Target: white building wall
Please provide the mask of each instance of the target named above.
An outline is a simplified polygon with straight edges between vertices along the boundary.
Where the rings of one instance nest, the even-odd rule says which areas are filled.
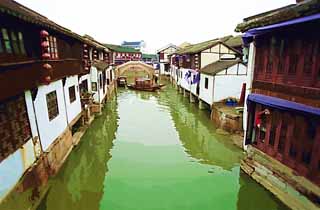
[[[203,101],[210,105],[214,104],[213,103],[213,91],[214,81],[214,77],[209,75],[203,74],[201,74],[200,77],[200,89],[199,98]],[[208,78],[208,87],[206,90],[205,85],[205,78]]]
[[[94,102],[98,103],[100,102],[99,89],[98,75],[98,71],[97,68],[96,68],[92,66],[90,72],[90,77],[91,83],[97,83],[96,84],[97,89],[95,91],[93,88],[90,90],[92,90]],[[91,85],[92,88],[92,84]]]
[[[88,92],[91,92],[92,91],[91,86],[91,79],[90,74],[86,74],[86,75],[81,76],[79,80],[79,84],[83,82],[85,80],[87,80],[88,88]]]
[[[213,102],[218,102],[229,97],[233,97],[239,99],[240,97],[243,83],[246,83],[247,76],[245,75],[240,76],[234,75],[227,75],[223,76],[215,76],[214,93],[214,97]]]
[[[78,75],[74,75],[76,76],[67,77],[66,80],[64,88],[65,98],[66,107],[67,113],[68,124],[72,122],[81,112],[82,111],[81,104],[79,87],[78,80]],[[71,102],[70,103],[69,91],[69,87],[71,87],[73,86],[75,87],[76,99],[75,101]]]
[[[180,82],[180,86],[185,89],[189,91],[190,91],[190,86],[191,86],[190,82],[187,82],[189,81],[185,79],[186,74],[188,73],[188,69],[185,69],[181,68],[180,70],[182,73],[182,78],[179,79],[181,79]],[[190,79],[191,81],[191,76]]]
[[[34,104],[35,109],[36,117],[38,124],[40,138],[44,151],[46,151],[55,139],[61,135],[67,127],[67,121],[65,105],[63,89],[62,80],[57,81],[53,82],[48,85],[43,85],[38,87],[38,92]],[[50,121],[49,119],[47,106],[46,95],[52,91],[56,91],[57,95],[57,99],[59,112],[58,116]]]
[[[247,81],[245,97],[243,115],[243,128],[244,132],[243,147],[246,151],[247,147],[245,144],[247,128],[248,109],[247,104],[247,98],[250,93],[251,93],[253,77],[254,72],[255,60],[256,49],[253,42],[251,44],[250,42],[249,54],[248,58],[247,75]]]

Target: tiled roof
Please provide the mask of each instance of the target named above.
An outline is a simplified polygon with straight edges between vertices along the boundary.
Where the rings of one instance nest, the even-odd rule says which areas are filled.
[[[223,37],[207,41],[196,44],[194,44],[187,46],[184,48],[178,50],[173,54],[180,54],[178,55],[189,54],[193,54],[198,53],[209,48],[221,43],[222,43],[232,48],[232,47],[239,46],[238,44],[241,42],[242,43],[241,37],[240,36],[234,37],[231,35]],[[230,45],[227,44],[228,40],[229,42]]]
[[[235,30],[238,32],[244,32],[250,29],[265,26],[274,24],[294,19],[301,17],[307,16],[318,13],[320,12],[320,0],[307,0],[301,3],[290,5],[274,10],[246,18],[242,23],[238,24],[238,25]]]
[[[224,42],[227,46],[234,47],[241,47],[243,44],[242,36],[241,35],[237,35],[239,36],[232,37],[226,41]]]
[[[213,75],[215,75],[221,71],[230,67],[234,66],[236,64],[241,63],[241,61],[237,59],[238,60],[220,60],[216,62],[209,64],[201,69],[200,72],[206,74],[215,76]]]
[[[153,59],[157,60],[155,59],[157,59],[157,55],[155,54],[142,54],[142,58]]]
[[[111,50],[116,52],[131,53],[140,53],[140,51],[130,47],[126,47],[118,45],[108,44],[104,44],[104,46]]]
[[[106,70],[104,69],[108,68],[109,65],[105,62],[100,60],[97,60],[92,62],[92,66],[93,66],[100,70]]]

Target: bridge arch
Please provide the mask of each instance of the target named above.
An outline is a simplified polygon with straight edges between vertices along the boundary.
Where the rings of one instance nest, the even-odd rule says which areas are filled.
[[[153,77],[155,74],[155,69],[151,66],[140,61],[130,61],[128,62],[123,64],[116,67],[116,72],[118,77],[120,76],[124,76],[129,72],[143,72],[147,74],[149,78],[153,78]]]

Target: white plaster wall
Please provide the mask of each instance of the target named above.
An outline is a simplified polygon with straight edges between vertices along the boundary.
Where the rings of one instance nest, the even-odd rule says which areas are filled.
[[[38,124],[39,129],[40,137],[44,151],[46,151],[54,140],[60,135],[62,134],[67,127],[67,121],[65,105],[63,89],[62,80],[57,81],[53,82],[48,85],[43,85],[38,87],[38,92],[36,98],[34,102],[36,117]],[[52,91],[56,91],[58,104],[59,114],[57,117],[50,121],[49,119],[46,99],[46,95]]]
[[[95,91],[91,89],[92,90],[94,102],[98,103],[100,102],[99,91],[98,73],[98,70],[94,67],[92,65],[90,72],[90,78],[91,82],[96,82],[97,84],[97,90]]]
[[[92,91],[91,86],[91,79],[90,74],[86,74],[86,75],[81,76],[79,80],[79,84],[83,82],[81,81],[87,80],[88,86],[88,92],[91,92]]]
[[[29,120],[32,136],[33,138],[37,136],[39,136],[37,128],[37,126],[35,112],[33,105],[32,97],[31,95],[31,91],[25,91],[25,97],[27,112]]]
[[[188,70],[189,69],[185,69],[181,68],[180,70],[182,73],[182,78],[179,79],[181,79],[180,82],[180,86],[185,89],[189,91],[190,91],[190,86],[191,86],[189,82],[185,79],[185,75],[187,74]]]
[[[78,75],[74,75],[76,76],[67,77],[66,80],[64,88],[65,98],[67,114],[68,123],[70,123],[82,112],[80,96],[78,80]],[[69,87],[73,87],[71,86],[75,86],[76,100],[71,103],[70,101],[69,92]]]
[[[200,77],[200,89],[199,98],[204,101],[210,105],[212,105],[213,101],[213,93],[214,77],[209,75],[203,74],[201,74]],[[205,78],[208,78],[208,89],[205,88]]]
[[[17,183],[24,172],[24,165],[22,159],[22,154],[20,150],[17,150],[16,152],[12,154],[0,163],[0,202],[15,185]]]
[[[213,102],[218,102],[229,97],[233,97],[239,99],[240,97],[243,83],[246,83],[247,79],[247,75],[230,75],[218,76],[219,75],[215,76],[214,93],[214,97]]]
[[[254,72],[255,60],[256,49],[254,45],[254,43],[250,43],[249,54],[248,58],[247,75],[247,81],[245,97],[243,115],[243,128],[244,132],[243,147],[246,151],[247,147],[247,145],[245,145],[246,136],[247,128],[247,120],[248,116],[247,103],[247,98],[250,93],[251,93],[253,77]]]
[[[195,95],[197,95],[196,91],[197,87],[197,84],[192,84],[190,87],[190,91]],[[193,82],[193,78],[195,74],[192,73],[191,77],[192,79]]]
[[[206,53],[202,52],[201,55],[201,68],[205,67],[206,65],[210,64],[219,60],[219,54],[213,53]]]

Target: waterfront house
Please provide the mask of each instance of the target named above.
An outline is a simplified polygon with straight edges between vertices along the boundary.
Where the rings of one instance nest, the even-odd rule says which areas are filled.
[[[212,106],[213,103],[221,101],[228,98],[235,98],[239,99],[240,97],[243,84],[247,82],[247,70],[246,65],[243,64],[241,60],[237,59],[235,60],[219,60],[204,67],[200,71],[200,82],[199,99]]]
[[[169,44],[157,50],[157,54],[159,59],[160,67],[160,74],[163,75],[170,75],[170,62],[169,55],[173,54],[178,48],[177,46],[172,44]]]
[[[295,4],[244,19],[244,22],[238,25],[236,30],[244,33],[243,40],[249,48],[248,75],[251,75],[252,81],[247,87],[244,127],[245,133],[244,143],[247,150],[247,155],[241,166],[250,175],[276,195],[289,206],[294,209],[318,209],[320,194],[320,172],[319,168],[320,158],[320,60],[320,32],[319,27],[320,13],[320,3],[316,0],[300,1]]]
[[[0,135],[1,139],[0,150],[0,201],[19,182],[19,189],[24,190],[30,187],[45,183],[50,175],[55,174],[61,166],[72,147],[77,129],[82,122],[81,117],[82,110],[80,101],[79,76],[89,73],[89,64],[83,54],[83,46],[88,43],[80,36],[16,2],[11,0],[1,0],[0,5],[0,85],[1,90],[0,99]]]
[[[200,92],[199,83],[201,76],[199,74],[199,70],[212,63],[216,62],[220,60],[234,60],[240,57],[242,53],[224,43],[233,36],[227,36],[225,37],[219,38],[191,45],[177,51],[174,53],[176,54],[175,59],[178,60],[178,69],[179,67],[178,76],[178,85],[186,91],[190,92],[190,97],[199,96]]]
[[[111,52],[112,60],[114,61],[114,65],[120,65],[129,61],[141,61],[142,59],[142,54],[139,50],[129,47],[122,46],[118,45],[108,44],[104,44],[105,47]]]

